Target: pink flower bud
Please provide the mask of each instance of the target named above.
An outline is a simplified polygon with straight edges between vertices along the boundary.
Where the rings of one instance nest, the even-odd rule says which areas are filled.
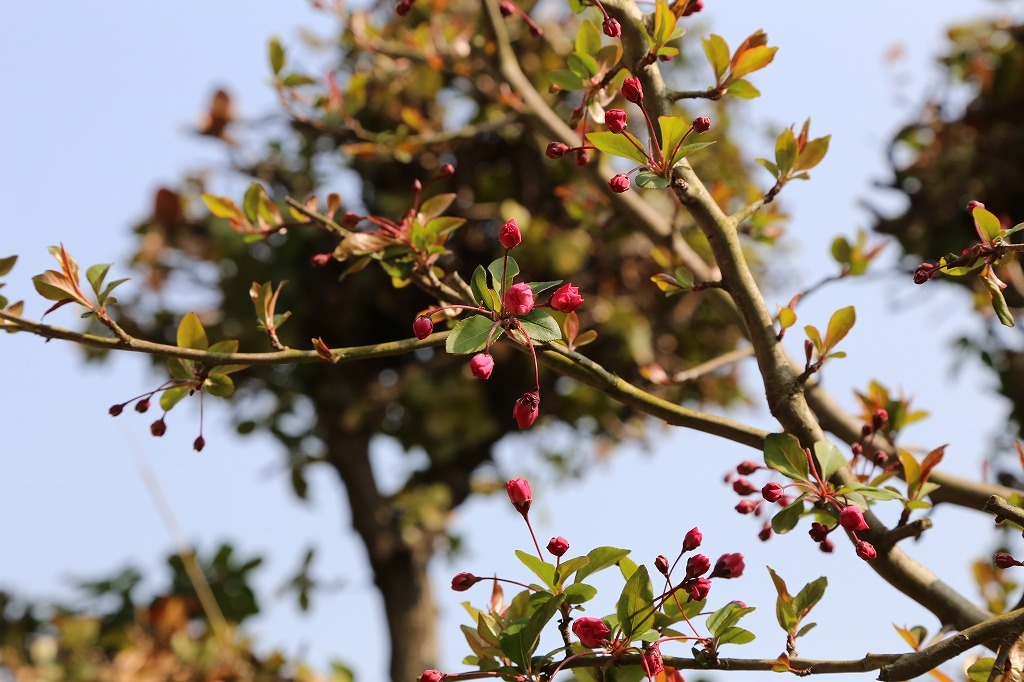
[[[600,619],[592,617],[580,617],[575,620],[573,624],[572,629],[583,645],[590,648],[596,648],[604,645],[610,634],[610,628]]]
[[[768,541],[772,537],[773,531],[771,524],[766,521],[758,535],[759,540],[763,542]]]
[[[584,166],[588,164],[590,160],[590,155],[589,150],[585,149],[577,149],[575,159],[575,164],[580,167]]]
[[[605,35],[611,38],[619,38],[621,35],[621,25],[616,19],[609,17],[603,21],[602,27]]]
[[[532,491],[529,484],[525,479],[518,478],[510,480],[506,483],[506,490],[510,500],[518,512],[526,516],[532,503]]]
[[[834,545],[831,540],[826,538],[819,543],[819,548],[821,552],[828,553],[832,553],[834,550]]]
[[[417,339],[422,340],[429,336],[433,331],[433,324],[429,317],[421,316],[414,319],[413,332]]]
[[[876,431],[881,429],[888,421],[888,412],[884,409],[876,409],[872,416],[872,426]]]
[[[546,547],[551,554],[556,557],[560,557],[565,554],[569,547],[569,542],[563,537],[557,536],[550,539]]]
[[[851,447],[851,451],[854,457],[862,455],[863,451],[863,446],[859,443],[854,443]]]
[[[735,507],[736,511],[741,514],[749,514],[756,511],[758,508],[759,502],[752,500],[741,500]]]
[[[570,283],[567,283],[555,291],[550,300],[550,305],[554,310],[565,313],[573,312],[585,301],[579,294],[579,289]]]
[[[692,125],[695,132],[700,133],[707,132],[711,127],[711,120],[707,117],[699,117],[693,120]]]
[[[519,428],[524,429],[529,428],[535,421],[539,413],[539,404],[540,398],[538,393],[531,391],[520,397],[514,405],[513,416],[516,421]]]
[[[877,555],[876,551],[873,545],[865,541],[858,540],[855,545],[856,555],[865,561],[869,561],[875,559]]]
[[[630,186],[630,181],[628,177],[622,174],[617,174],[610,179],[608,184],[612,191],[616,193],[623,193],[629,190]]]
[[[698,548],[702,542],[702,532],[696,527],[695,527],[688,531],[684,537],[683,546],[683,551],[692,551]]]
[[[848,505],[840,512],[839,521],[843,528],[852,532],[866,530],[869,528],[862,511],[857,507],[853,505]]]
[[[682,16],[689,16],[696,13],[700,12],[704,8],[704,4],[703,0],[691,0],[682,13]]]
[[[626,129],[627,119],[627,113],[622,109],[610,109],[605,112],[605,124],[609,131],[613,133],[621,133]]]
[[[864,439],[869,437],[873,432],[872,428],[870,424],[863,424],[861,431],[861,438]]]
[[[479,353],[474,355],[470,362],[470,367],[472,375],[476,378],[482,380],[486,380],[490,377],[494,367],[494,362],[492,356],[486,353]]]
[[[641,83],[639,79],[635,77],[631,77],[624,80],[621,90],[623,96],[626,100],[635,104],[640,104],[643,99],[643,91]]]
[[[655,559],[654,564],[658,571],[664,576],[668,576],[670,568],[668,560],[664,555],[658,555]]]
[[[441,178],[447,178],[452,176],[455,172],[455,168],[453,164],[449,163],[445,163],[439,168],[438,177]]]
[[[166,432],[166,424],[163,418],[159,419],[151,424],[150,428],[151,434],[155,437],[162,437]]]
[[[200,452],[204,449],[205,445],[205,441],[204,437],[200,434],[195,440],[193,444],[193,448],[196,452]]]
[[[820,542],[825,541],[829,532],[830,532],[828,527],[824,524],[817,522],[812,522],[809,532],[810,537],[816,542]]]
[[[1009,554],[1005,552],[997,552],[994,556],[994,560],[993,562],[995,566],[1001,569],[1007,569],[1012,567],[1024,565]]]
[[[503,299],[506,309],[516,316],[522,316],[527,314],[534,308],[534,298],[533,293],[528,284],[522,282],[513,285],[505,291]]]
[[[502,0],[499,4],[499,10],[502,16],[507,18],[513,15],[515,11],[515,5],[508,0]]]
[[[412,7],[412,3],[408,0],[401,0],[396,7],[396,13],[400,16],[405,16],[411,11]]]
[[[938,266],[926,262],[919,265],[914,274],[913,281],[917,284],[922,284],[928,281],[936,275],[939,270]]]
[[[761,491],[762,497],[767,501],[773,503],[783,497],[784,493],[783,486],[777,482],[773,481],[766,484]]]
[[[502,246],[507,250],[513,249],[522,242],[522,237],[521,232],[513,218],[505,223],[499,231],[498,239]]]
[[[710,559],[706,556],[702,554],[695,554],[688,559],[686,567],[686,578],[695,578],[703,575],[711,568]]]
[[[778,505],[781,507],[786,507],[790,506],[793,502],[793,498],[788,495],[783,495],[778,501]]]
[[[478,582],[479,582],[483,579],[467,572],[462,572],[454,576],[451,583],[452,590],[461,592],[469,589]]]
[[[440,671],[431,669],[432,670],[427,670],[419,677],[419,682],[443,682],[446,678],[446,674]]]
[[[653,644],[643,651],[642,661],[642,665],[649,679],[653,679],[665,671],[665,669],[660,649],[657,644]]]
[[[700,601],[706,599],[711,587],[711,581],[706,578],[700,577],[684,583],[684,589],[688,592],[690,601]]]
[[[326,265],[332,258],[332,253],[321,253],[312,256],[310,262],[313,267],[322,267]]]
[[[744,476],[749,475],[762,468],[758,463],[751,461],[742,461],[736,468],[737,473]]]
[[[570,149],[570,147],[564,143],[560,142],[550,142],[546,148],[545,153],[548,158],[555,159],[561,159]]]
[[[729,553],[721,556],[716,563],[710,577],[733,578],[737,578],[741,576],[745,567],[743,555],[739,553]]]
[[[757,492],[757,488],[747,479],[744,477],[739,477],[733,481],[732,486],[734,491],[739,495],[749,495]]]

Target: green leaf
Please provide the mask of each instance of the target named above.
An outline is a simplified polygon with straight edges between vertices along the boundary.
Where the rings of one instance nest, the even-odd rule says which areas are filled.
[[[813,622],[812,622],[807,624],[800,628],[798,632],[796,633],[795,638],[802,637],[812,630],[818,624]]]
[[[591,600],[597,595],[597,589],[590,585],[583,583],[575,583],[566,587],[563,592],[566,601],[572,604],[581,604]]]
[[[690,270],[684,267],[679,267],[674,272],[674,277],[679,286],[684,289],[692,289],[694,284],[694,275]]]
[[[798,441],[793,435],[786,433],[770,434],[765,439],[764,455],[766,465],[795,481],[809,481],[809,471],[806,456]]]
[[[787,329],[793,326],[797,319],[795,312],[790,308],[782,308],[779,312],[778,317],[781,329]]]
[[[694,601],[685,601],[689,598],[685,593],[681,594],[677,592],[679,599],[679,603],[673,598],[669,598],[665,603],[663,607],[664,615],[670,619],[672,623],[686,619],[692,619],[700,613],[704,611],[706,604],[706,600]],[[681,603],[682,609],[679,608]]]
[[[716,638],[738,622],[744,616],[754,611],[755,607],[742,607],[736,602],[730,602],[709,616],[706,622],[706,627]]]
[[[591,550],[587,555],[590,561],[587,565],[579,569],[573,583],[580,583],[588,576],[592,574],[605,569],[616,564],[620,559],[628,555],[630,550],[623,549],[607,546],[602,546]]]
[[[720,84],[728,68],[730,60],[730,52],[726,41],[720,36],[712,33],[709,37],[702,39],[702,45],[707,59],[713,70],[715,76],[716,84]]]
[[[496,312],[500,309],[500,300],[496,292],[488,287],[487,282],[487,272],[482,266],[478,265],[474,272],[470,282],[472,291],[477,302],[483,305],[489,309]]]
[[[543,561],[529,553],[516,549],[515,553],[519,560],[537,576],[546,587],[554,589],[554,579],[555,567],[551,564]]]
[[[628,581],[629,579],[638,568],[638,564],[628,557],[624,557],[617,562],[617,565],[624,579]]]
[[[507,287],[511,285],[515,278],[520,272],[518,264],[513,257],[507,257],[507,265],[505,265],[505,258],[499,258],[495,260],[487,267],[492,277],[492,282],[499,297],[501,296]],[[502,277],[503,267],[505,272],[504,282],[502,282]]]
[[[231,378],[225,374],[217,373],[211,373],[204,384],[205,390],[211,395],[218,397],[230,397],[234,391],[234,384]]]
[[[176,358],[168,358],[168,364],[169,372],[172,378],[182,381],[190,381],[194,379],[194,365],[193,361]]]
[[[32,278],[33,284],[37,292],[46,299],[55,301],[72,300],[87,306],[87,302],[76,293],[75,288],[70,279],[62,273],[52,270],[48,270],[43,273]]]
[[[715,141],[707,141],[682,145],[673,156],[673,165],[677,165],[680,161],[695,152],[715,144]]]
[[[662,148],[667,152],[673,152],[691,129],[691,122],[680,117],[659,116],[658,120],[661,132],[662,140]],[[667,165],[671,166],[684,154],[677,152],[673,154]]]
[[[642,164],[648,163],[648,157],[636,147],[645,148],[636,137],[625,131],[620,133],[605,132],[588,133],[586,137],[590,143],[600,151],[612,155],[630,159]]]
[[[762,69],[772,62],[778,48],[761,45],[745,50],[736,62],[732,69],[730,76],[730,80],[735,80],[740,79],[752,72]]]
[[[576,74],[566,69],[551,70],[545,74],[550,83],[564,90],[570,91],[581,90],[588,87],[588,82],[583,80]]]
[[[424,201],[421,206],[419,212],[420,219],[423,221],[429,221],[443,214],[449,208],[456,198],[457,195],[453,193],[446,193],[436,195]]]
[[[730,644],[742,645],[753,641],[756,637],[753,633],[745,629],[738,627],[730,627],[723,632],[717,639],[719,645]]]
[[[854,325],[856,320],[856,314],[854,306],[849,306],[836,311],[830,319],[828,326],[824,343],[825,348],[832,349],[847,335]]]
[[[654,31],[653,36],[655,44],[662,45],[671,39],[678,19],[674,13],[669,9],[668,4],[665,0],[656,0]]]
[[[285,60],[285,53],[279,39],[274,35],[270,40],[268,50],[271,68],[274,75],[278,75],[284,66]]]
[[[803,587],[793,599],[793,604],[798,616],[801,621],[821,599],[824,595],[828,582],[826,577],[823,576],[810,582]]]
[[[797,151],[797,144],[796,139],[791,129],[788,128],[783,130],[777,139],[775,149],[776,164],[782,173],[786,174],[790,172],[796,159]]]
[[[167,411],[171,410],[175,405],[188,395],[190,391],[190,387],[186,386],[181,386],[166,389],[161,396],[159,403],[162,410]]]
[[[519,322],[523,329],[535,342],[552,341],[562,338],[562,332],[557,322],[550,314],[543,310],[538,308],[533,308],[527,315],[518,318]]]
[[[95,293],[99,296],[103,286],[104,281],[111,265],[112,264],[98,264],[90,267],[86,273],[86,277]]]
[[[972,213],[977,233],[982,240],[988,242],[992,241],[999,237],[1001,229],[1000,221],[994,214],[983,208],[975,208]]]
[[[996,659],[990,657],[977,660],[967,670],[968,678],[974,682],[988,682]]]
[[[211,344],[207,350],[211,353],[237,353],[239,346],[239,341],[234,339],[230,339],[221,341]]]
[[[6,276],[13,268],[18,258],[17,254],[4,258],[0,258],[0,277]]]
[[[106,287],[98,294],[97,298],[100,305],[104,305],[109,301],[115,299],[111,299],[111,294],[115,288],[128,281],[131,278],[121,278],[107,283]]]
[[[558,612],[560,606],[564,599],[563,595],[552,595],[534,611],[526,625],[521,632],[522,640],[522,645],[524,649],[524,660],[529,660],[533,655],[539,643],[541,634],[544,628]]]
[[[809,170],[817,166],[826,155],[829,145],[831,136],[829,135],[821,138],[817,138],[808,142],[802,151],[800,152],[793,169],[795,171],[802,171]]]
[[[203,193],[201,197],[211,213],[215,216],[220,218],[240,220],[244,215],[241,210],[231,199],[214,195]]]
[[[626,583],[617,603],[616,612],[623,633],[627,640],[631,640],[648,630],[653,624],[654,620],[653,589],[646,566],[640,565]]]
[[[527,283],[535,297],[539,294],[562,283],[562,280],[552,280],[554,281],[532,282]]]
[[[290,73],[281,80],[282,84],[287,87],[297,87],[307,85],[313,85],[318,83],[317,79],[304,74],[296,73]]]
[[[567,64],[570,70],[582,79],[589,79],[598,74],[598,66],[594,57],[589,54],[574,52],[567,57]]]
[[[756,98],[761,95],[760,91],[748,81],[740,79],[734,82],[730,83],[726,90],[726,94],[744,100]]]
[[[646,189],[664,189],[670,185],[670,179],[653,173],[649,170],[643,169],[636,174],[636,182],[637,186]]]
[[[988,290],[991,298],[992,306],[999,320],[1004,326],[1013,327],[1015,323],[998,284],[988,277],[982,276],[980,278],[983,282]],[[975,209],[976,214],[979,209]]]
[[[555,582],[556,586],[563,584],[566,579],[579,569],[589,564],[590,559],[586,556],[582,556],[564,561],[555,569]]]
[[[772,529],[777,533],[781,535],[787,533],[795,528],[804,512],[803,499],[803,494],[797,500],[776,514],[771,521]]]
[[[815,326],[808,325],[804,328],[807,336],[812,342],[817,353],[820,355],[823,350],[823,346],[820,333]]]
[[[475,315],[461,321],[452,329],[446,341],[446,352],[453,354],[467,354],[476,352],[483,349],[486,345],[487,338],[495,324],[490,318],[482,315]],[[492,342],[498,339],[504,331],[499,325],[491,336]]]
[[[247,219],[251,222],[256,222],[259,214],[259,205],[261,197],[264,193],[264,188],[258,182],[252,182],[248,187],[243,198],[243,209]]]
[[[837,447],[825,440],[815,442],[813,449],[815,455],[821,469],[820,473],[823,480],[827,480],[846,463],[846,459]]]
[[[595,23],[588,18],[583,20],[577,32],[575,43],[575,49],[578,53],[582,53],[590,55],[596,55],[600,50],[602,46],[602,32]]]
[[[526,669],[530,656],[526,653],[523,641],[523,631],[526,626],[526,622],[515,622],[505,628],[499,635],[499,639],[502,651],[507,658],[518,667]]]
[[[776,573],[771,567],[767,567],[768,571],[777,591],[776,608],[776,612],[777,620],[781,628],[789,634],[799,622],[793,603],[793,597],[789,594],[787,586],[783,578]]]
[[[184,316],[179,324],[177,331],[177,346],[181,348],[185,348],[201,350],[207,350],[209,345],[206,333],[204,328],[195,312],[191,311]]]

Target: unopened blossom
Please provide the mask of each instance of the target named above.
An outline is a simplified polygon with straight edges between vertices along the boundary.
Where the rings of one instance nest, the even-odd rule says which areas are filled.
[[[707,132],[711,127],[711,120],[707,117],[699,117],[693,120],[692,125],[695,132],[700,133]]]
[[[737,473],[744,476],[749,475],[764,467],[755,462],[747,460],[740,463],[736,468]]]
[[[1007,569],[1012,567],[1024,565],[1018,561],[1011,555],[1005,552],[997,552],[994,556],[993,564],[1000,569]]]
[[[506,309],[516,316],[523,316],[529,313],[534,307],[534,298],[533,293],[528,284],[520,282],[511,286],[505,291],[503,299]]]
[[[445,673],[440,671],[431,669],[432,670],[427,670],[419,677],[419,682],[442,682],[446,677]]]
[[[857,507],[853,505],[848,505],[840,512],[839,521],[843,528],[852,532],[867,530],[869,527],[865,519],[862,511]]]
[[[736,511],[741,514],[749,514],[757,511],[760,503],[756,500],[741,500],[735,507]]]
[[[569,547],[569,542],[563,537],[557,536],[550,539],[546,547],[546,548],[553,556],[558,557],[564,556]]]
[[[670,566],[667,558],[663,555],[658,555],[655,559],[654,564],[658,571],[663,575],[667,576],[670,570]]]
[[[573,632],[580,640],[583,645],[590,648],[596,648],[604,645],[610,634],[610,629],[606,623],[600,619],[592,617],[580,617],[575,620],[572,627]]]
[[[757,492],[757,488],[745,477],[741,476],[734,480],[732,483],[733,490],[739,495],[749,495]]]
[[[686,533],[683,543],[683,551],[692,551],[700,546],[702,542],[702,533],[696,526]]]
[[[688,559],[686,567],[686,578],[695,578],[703,575],[711,568],[710,559],[706,556],[702,554],[695,554]]]
[[[607,110],[604,118],[605,124],[609,131],[613,133],[621,133],[626,129],[627,121],[627,113],[622,109],[615,108]]]
[[[641,83],[639,79],[635,77],[631,77],[624,80],[621,90],[623,96],[626,100],[635,104],[640,104],[643,99],[643,91]]]
[[[707,596],[711,587],[711,581],[707,578],[700,577],[684,583],[684,588],[689,595],[689,600],[696,601],[704,600]]]
[[[566,283],[555,291],[550,300],[550,305],[554,310],[565,313],[574,312],[585,300],[580,296],[578,287],[574,286],[570,283]]]
[[[696,13],[700,12],[704,8],[704,4],[703,0],[691,0],[682,13],[682,16],[689,16]]]
[[[716,563],[710,577],[733,578],[737,578],[741,576],[745,567],[743,555],[739,553],[728,553],[721,556]]]
[[[451,583],[452,590],[457,591],[465,591],[483,579],[467,572],[462,572],[454,576]]]
[[[656,643],[649,646],[643,653],[642,659],[644,668],[646,673],[650,678],[654,678],[663,673],[665,669],[660,649]]]
[[[630,180],[625,174],[617,174],[610,179],[608,184],[612,191],[616,193],[623,193],[629,190],[630,186]]]
[[[506,490],[510,500],[516,510],[525,515],[529,510],[532,503],[532,491],[528,480],[518,478],[507,481],[506,486]]]
[[[767,501],[774,503],[784,496],[784,488],[779,482],[771,481],[764,486],[761,490],[762,497]]]
[[[421,316],[414,319],[413,332],[417,339],[422,340],[429,336],[433,331],[433,324],[429,317]]]
[[[540,397],[537,392],[532,391],[526,393],[517,400],[513,409],[513,416],[516,421],[519,428],[524,429],[529,428],[535,421],[539,414],[539,405]]]
[[[522,239],[521,232],[513,218],[505,223],[499,231],[498,239],[502,246],[507,250],[512,249],[521,243]]]
[[[868,542],[858,540],[855,545],[856,554],[863,560],[868,561],[875,559],[877,555],[877,553],[873,545]]]
[[[621,25],[617,20],[611,17],[607,17],[602,24],[603,31],[609,38],[619,38],[621,35]]]
[[[558,159],[563,157],[570,149],[570,147],[564,143],[555,141],[548,144],[545,151],[546,157],[553,159]]]
[[[492,355],[485,353],[479,353],[474,355],[470,362],[470,369],[473,376],[478,379],[483,380],[487,380],[491,376],[494,366],[494,361]]]

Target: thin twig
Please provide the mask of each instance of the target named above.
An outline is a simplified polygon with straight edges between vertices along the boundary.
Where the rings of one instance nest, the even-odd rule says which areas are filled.
[[[737,363],[742,360],[753,356],[753,348],[750,346],[743,347],[721,355],[698,365],[692,368],[679,372],[672,376],[671,379],[674,383],[686,383],[692,381],[726,366]]]

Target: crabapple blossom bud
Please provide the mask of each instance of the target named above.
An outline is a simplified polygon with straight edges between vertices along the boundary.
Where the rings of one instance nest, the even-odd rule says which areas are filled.
[[[675,55],[667,54],[661,54],[663,55],[658,55],[658,60],[662,62],[669,62],[673,60],[674,56]]]
[[[166,424],[163,418],[159,419],[151,424],[150,428],[151,434],[155,437],[159,437],[163,436],[166,432]]]
[[[856,554],[863,560],[868,561],[875,559],[877,555],[877,553],[873,545],[868,542],[858,540],[855,545]]]
[[[499,231],[498,239],[502,246],[507,250],[513,249],[522,242],[522,237],[521,232],[514,219],[509,219],[502,227]]]
[[[588,164],[590,160],[590,155],[589,150],[585,149],[577,149],[575,159],[575,164],[580,167],[584,166]]]
[[[688,531],[684,537],[683,546],[683,551],[692,551],[698,548],[702,542],[702,532],[697,528],[695,527]]]
[[[509,17],[513,15],[515,10],[515,5],[508,0],[503,0],[499,4],[499,11],[503,17]]]
[[[330,261],[332,257],[332,253],[319,253],[321,254],[316,254],[311,257],[310,262],[313,267],[323,267]]]
[[[670,568],[668,560],[664,555],[658,555],[655,559],[654,564],[657,569],[662,575],[667,576],[669,572]]]
[[[778,503],[780,507],[786,507],[790,506],[793,502],[793,498],[789,495],[785,495],[779,499]]]
[[[863,424],[861,431],[861,438],[863,439],[868,437],[874,432],[870,424]]]
[[[532,490],[527,480],[519,478],[507,481],[506,486],[506,490],[510,500],[513,505],[521,514],[526,515],[532,503]]]
[[[135,411],[141,414],[147,412],[150,406],[150,402],[148,399],[144,399],[137,402],[135,406]]]
[[[489,354],[485,353],[479,353],[474,355],[470,362],[470,369],[473,376],[478,379],[482,380],[486,380],[490,377],[494,367],[493,357]]]
[[[876,409],[872,416],[872,426],[876,431],[882,428],[888,422],[888,412],[884,409]]]
[[[445,163],[439,168],[438,177],[441,178],[447,178],[452,176],[455,172],[455,168],[453,164],[449,163]]]
[[[639,79],[635,77],[631,77],[624,80],[621,90],[623,96],[626,100],[635,104],[640,104],[643,99],[643,91],[641,83]]]
[[[773,481],[766,484],[761,491],[762,497],[769,502],[776,502],[784,496],[784,490],[782,485],[777,482]]]
[[[420,340],[422,340],[429,336],[433,331],[433,324],[429,317],[423,316],[419,316],[414,320],[413,329],[414,335]]]
[[[740,553],[728,553],[721,556],[716,563],[710,577],[733,578],[737,578],[741,576],[745,567],[743,555]]]
[[[817,522],[812,522],[809,532],[810,537],[816,542],[822,542],[826,539],[830,529],[824,524]]]
[[[653,644],[643,651],[643,667],[649,678],[653,679],[665,671],[664,665],[661,652],[657,644]]]
[[[994,556],[994,560],[993,562],[995,566],[1001,569],[1007,569],[1012,567],[1024,565],[1009,554],[1005,552],[997,552]]]
[[[527,314],[534,308],[534,298],[533,293],[528,284],[520,282],[511,286],[505,291],[503,299],[506,309],[516,316],[522,316]]]
[[[710,569],[710,559],[706,556],[702,554],[695,554],[688,559],[686,567],[686,578],[695,578],[701,576]]]
[[[483,579],[467,572],[462,572],[454,576],[451,583],[452,590],[461,592],[467,590]]]
[[[524,429],[529,428],[535,421],[539,413],[539,404],[540,398],[538,393],[531,391],[520,397],[514,405],[513,416],[516,421],[519,428]]]
[[[699,117],[693,120],[692,125],[695,132],[700,133],[707,132],[711,127],[711,120],[707,117]]]
[[[353,212],[349,211],[343,215],[343,226],[349,228],[353,228],[357,226],[362,220],[362,216],[359,215]]]
[[[735,506],[735,510],[741,514],[748,514],[756,511],[760,502],[748,499],[746,500],[742,500]]]
[[[195,439],[193,444],[193,448],[196,452],[200,452],[204,449],[205,445],[205,438],[201,435]]]
[[[617,174],[610,179],[608,184],[612,191],[616,193],[623,193],[629,190],[630,184],[629,178],[625,175],[621,174]]]
[[[123,412],[124,406],[123,404],[117,404],[119,405],[114,405],[109,408],[108,413],[111,416],[118,416]]]
[[[691,0],[682,13],[682,16],[689,16],[696,13],[700,12],[704,8],[704,4],[703,0]]]
[[[734,491],[739,495],[750,495],[757,491],[757,489],[749,480],[744,477],[739,477],[733,481],[732,486]]]
[[[736,468],[737,473],[744,476],[749,475],[762,468],[758,463],[748,460],[740,463]]]
[[[603,21],[602,28],[605,35],[611,38],[619,38],[621,35],[621,25],[616,19],[609,17]]]
[[[834,544],[830,539],[826,539],[819,543],[819,550],[825,553],[832,553],[834,550]]]
[[[766,521],[758,535],[758,537],[762,542],[766,542],[772,537],[773,531],[772,527],[770,523]]]
[[[408,0],[401,0],[396,7],[396,13],[400,16],[405,16],[411,11],[412,7],[412,3]]]
[[[560,557],[565,554],[569,547],[569,542],[563,537],[557,536],[550,539],[546,547],[551,554],[556,557]]]
[[[689,595],[689,600],[696,601],[700,601],[706,598],[711,588],[711,581],[707,578],[700,577],[695,579],[691,582],[684,583],[684,587]]]
[[[418,682],[443,682],[447,676],[441,671],[430,669],[432,670],[426,670],[420,677]]]
[[[573,624],[572,629],[583,645],[587,647],[593,648],[602,646],[607,640],[610,633],[610,629],[606,623],[600,619],[592,617],[580,617],[575,620]]]
[[[579,294],[579,288],[569,283],[567,283],[555,291],[550,300],[550,305],[554,310],[565,313],[571,313],[585,301]]]
[[[627,122],[627,113],[622,109],[610,109],[605,112],[605,124],[609,131],[613,133],[620,133],[625,130]]]
[[[926,262],[919,265],[915,271],[913,281],[917,284],[922,284],[928,281],[935,276],[939,270],[938,266]]]
[[[564,143],[555,141],[548,144],[545,151],[546,157],[553,159],[558,159],[563,157],[570,149],[570,147]]]
[[[887,462],[889,458],[887,454],[883,451],[879,451],[875,453],[873,460],[876,464],[880,466],[884,466]]]
[[[863,446],[859,443],[854,443],[851,447],[851,451],[854,457],[862,455],[863,451]]]
[[[851,532],[867,530],[869,527],[865,520],[863,513],[859,508],[853,505],[847,505],[841,512],[839,516],[839,521],[843,528]]]

